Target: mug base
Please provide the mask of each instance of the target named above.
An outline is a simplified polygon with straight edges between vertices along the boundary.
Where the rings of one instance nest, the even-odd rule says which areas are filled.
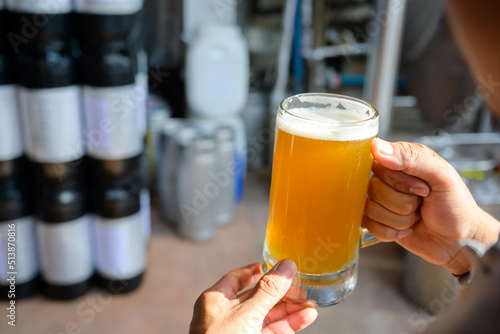
[[[315,301],[319,307],[326,307],[336,305],[348,297],[353,291],[356,285],[357,279],[358,262],[356,256],[354,261],[345,266],[344,268],[336,272],[332,272],[323,274],[311,274],[298,272],[291,287],[285,296],[284,299],[290,302],[297,303],[301,303],[308,299]],[[265,244],[263,254],[263,258],[261,262],[262,273],[266,273],[278,262],[269,252]]]

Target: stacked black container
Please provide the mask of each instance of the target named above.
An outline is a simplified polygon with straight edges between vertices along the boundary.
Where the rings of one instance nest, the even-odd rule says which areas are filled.
[[[0,7],[0,299],[15,300],[31,295],[38,290],[38,275],[39,269],[36,249],[34,224],[32,216],[32,202],[24,179],[26,162],[23,156],[22,141],[17,107],[14,68],[14,54],[10,48],[7,36],[6,21],[7,13]]]
[[[96,215],[95,221],[96,243],[96,275],[100,286],[114,293],[124,293],[136,289],[141,282],[147,263],[147,245],[149,237],[149,212],[148,193],[142,190],[143,185],[142,158],[145,129],[145,119],[144,108],[139,104],[138,61],[139,48],[138,43],[142,1],[114,1],[111,7],[107,1],[87,1],[83,0],[76,3],[76,18],[80,48],[82,52],[80,63],[84,116],[86,127],[84,135],[88,147],[87,160],[91,189],[92,207]]]
[[[28,160],[30,173],[34,178],[31,191],[34,195],[38,253],[41,275],[47,296],[59,299],[75,298],[86,292],[91,286],[94,269],[91,228],[93,223],[87,211],[83,161],[84,149],[82,130],[80,99],[80,89],[78,84],[74,32],[72,26],[72,0],[64,0],[51,2],[25,0],[9,2],[8,11],[10,28],[9,39],[12,48],[15,53],[20,111],[23,134],[24,149]]]

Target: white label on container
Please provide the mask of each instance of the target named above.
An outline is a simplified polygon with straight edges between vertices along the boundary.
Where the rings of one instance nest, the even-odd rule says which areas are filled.
[[[38,262],[36,248],[35,230],[32,217],[24,217],[18,219],[2,222],[0,224],[0,285],[8,285],[7,278],[13,274],[6,274],[14,271],[16,284],[26,283],[36,277],[38,273]],[[15,255],[14,262],[9,262],[11,257],[7,254],[11,252],[8,250],[13,247],[15,248]],[[9,226],[15,225],[14,229],[10,228]]]
[[[6,6],[8,10],[21,12],[43,14],[62,14],[71,12],[72,8],[72,0],[10,0],[6,0]],[[44,22],[39,18],[38,21],[32,23]]]
[[[149,240],[151,235],[151,224],[150,201],[150,195],[148,190],[144,188],[141,192],[140,201],[140,208],[142,223],[143,228],[142,229],[143,235],[146,242],[146,244]]]
[[[136,85],[128,85],[119,87],[93,87],[85,86],[83,89],[83,98],[85,126],[84,139],[87,146],[89,156],[98,159],[112,160],[113,159],[126,159],[140,154],[143,148],[143,141],[137,115]]]
[[[88,279],[92,276],[94,268],[93,254],[91,249],[92,245],[91,235],[92,219],[90,215],[85,215],[75,220],[62,223],[49,223],[41,221],[37,221],[37,233],[41,265],[41,270],[43,278],[49,283],[56,285],[70,285],[80,283]]]
[[[115,280],[130,279],[140,274],[145,270],[147,263],[146,243],[143,237],[143,228],[141,212],[135,214],[127,217],[115,219],[108,219],[100,217],[96,218],[95,224],[97,259],[96,267],[99,274],[106,278]]]
[[[16,88],[14,85],[0,85],[0,160],[9,160],[17,158],[21,156],[23,152],[22,138],[21,133],[20,121],[18,116]]]
[[[121,15],[132,14],[138,12],[142,8],[143,4],[143,0],[75,0],[75,11],[82,13],[112,15]]]
[[[82,127],[80,101],[80,90],[78,86],[69,86],[60,88],[38,89],[19,88],[25,149],[28,157],[36,162],[45,163],[56,163],[72,161],[81,158],[84,153],[84,149],[82,137]]]

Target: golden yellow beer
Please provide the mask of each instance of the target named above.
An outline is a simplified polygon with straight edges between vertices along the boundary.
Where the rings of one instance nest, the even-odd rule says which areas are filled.
[[[291,259],[297,264],[299,273],[317,275],[338,272],[356,260],[360,241],[360,228],[372,162],[370,145],[378,130],[378,113],[367,104],[360,104],[354,98],[355,106],[349,109],[349,103],[321,103],[321,97],[330,98],[327,94],[318,94],[320,107],[306,107],[312,103],[295,101],[297,107],[290,111],[282,104],[277,117],[275,147],[274,153],[269,216],[266,235],[264,257],[272,258],[274,262],[287,258]],[[265,263],[269,268],[274,263]]]

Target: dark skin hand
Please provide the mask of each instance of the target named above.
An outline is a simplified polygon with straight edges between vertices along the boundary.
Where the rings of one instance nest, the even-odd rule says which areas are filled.
[[[363,223],[373,235],[382,241],[395,241],[409,251],[434,264],[442,266],[455,274],[462,274],[468,272],[470,265],[468,257],[462,251],[458,241],[462,239],[476,239],[489,247],[497,241],[500,230],[500,223],[484,211],[477,205],[468,189],[454,168],[430,149],[420,144],[402,142],[390,143],[377,139],[372,142],[371,151],[375,160],[372,170],[374,175],[370,181]]]
[[[248,333],[279,334],[295,333],[310,325],[317,317],[316,303],[309,301],[299,304],[290,303],[282,300],[289,289],[297,272],[297,268],[294,262],[290,260],[283,260],[277,264],[266,275],[262,276],[259,263],[255,263],[228,273],[213,286],[204,292],[198,299],[194,308],[194,313],[190,329],[190,334],[227,334],[231,333],[238,334]],[[246,289],[257,283],[254,288],[247,290]]]

